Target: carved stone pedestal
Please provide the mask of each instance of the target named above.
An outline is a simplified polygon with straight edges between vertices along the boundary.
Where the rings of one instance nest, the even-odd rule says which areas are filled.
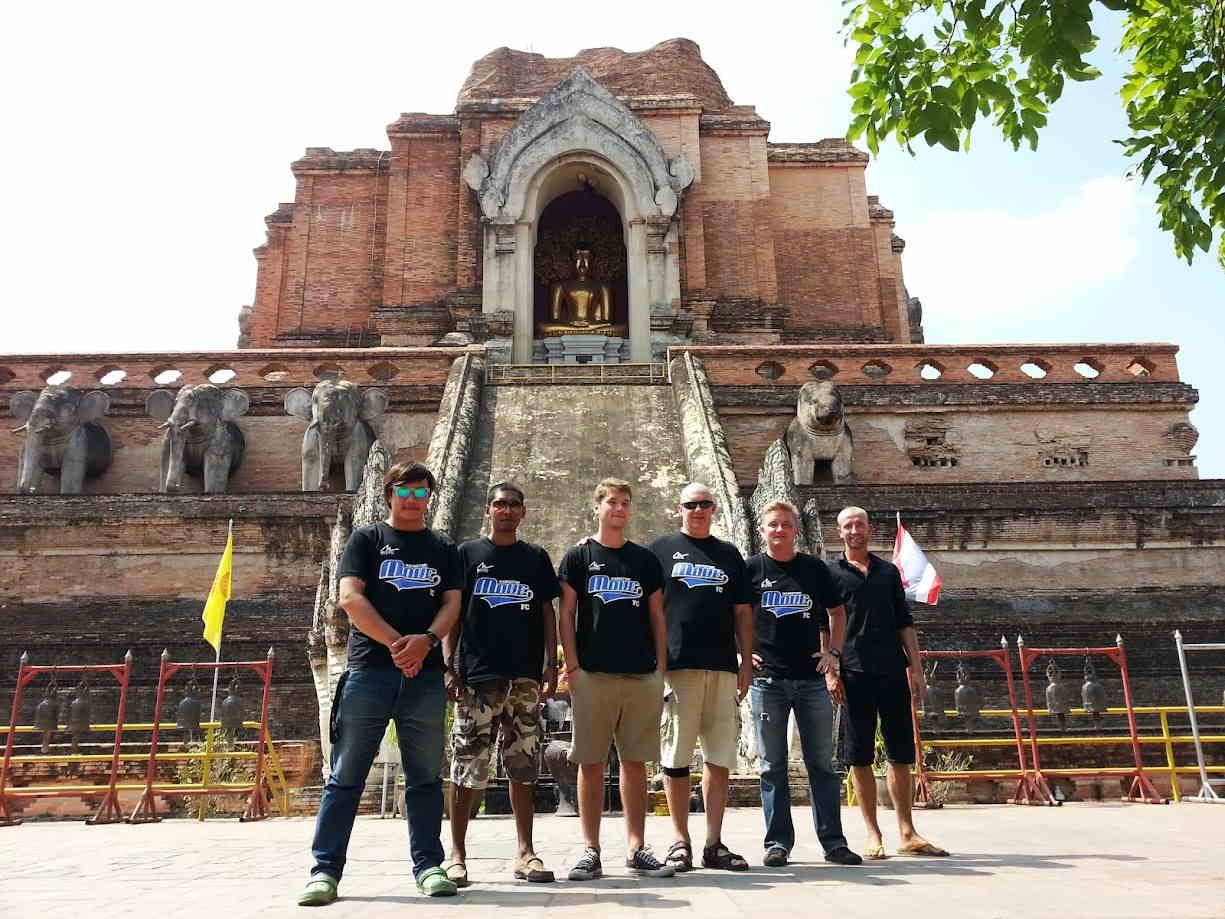
[[[534,343],[533,361],[538,363],[559,364],[610,364],[627,362],[629,358],[629,340],[620,337],[601,335],[565,335],[538,339]]]
[[[543,755],[544,761],[555,782],[557,793],[557,816],[578,816],[577,791],[578,766],[569,761],[570,743],[562,740],[553,740],[545,748]]]

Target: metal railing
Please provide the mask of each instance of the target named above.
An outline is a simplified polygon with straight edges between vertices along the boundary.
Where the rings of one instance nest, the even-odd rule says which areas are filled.
[[[576,364],[508,364],[486,363],[486,383],[490,385],[509,384],[611,384],[616,383],[667,384],[667,365],[662,363]]]

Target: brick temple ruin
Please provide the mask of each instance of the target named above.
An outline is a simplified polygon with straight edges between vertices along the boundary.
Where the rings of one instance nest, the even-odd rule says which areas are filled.
[[[0,355],[0,405],[14,416],[0,431],[0,547],[7,573],[0,586],[0,707],[6,712],[21,650],[38,663],[117,661],[132,647],[146,692],[163,646],[178,660],[206,660],[197,618],[232,517],[236,550],[225,654],[252,660],[277,647],[273,736],[302,741],[302,782],[317,776],[318,708],[314,683],[343,638],[343,618],[328,601],[329,553],[363,508],[337,464],[310,481],[302,455],[312,390],[324,381],[349,381],[367,398],[361,421],[379,441],[372,460],[427,459],[443,477],[433,521],[458,539],[476,536],[486,484],[511,477],[524,483],[532,510],[522,534],[559,554],[589,527],[588,488],[606,474],[635,483],[635,539],[676,526],[669,514],[676,486],[692,478],[710,482],[724,507],[723,534],[752,551],[754,507],[766,496],[789,496],[803,506],[809,547],[837,545],[832,517],[846,503],[867,506],[877,522],[875,551],[889,555],[897,512],[945,578],[940,607],[916,610],[925,648],[997,647],[1001,634],[1055,646],[1128,642],[1138,704],[1180,703],[1171,629],[1192,640],[1218,641],[1225,604],[1225,482],[1197,478],[1194,388],[1179,377],[1174,343],[953,345],[924,343],[921,306],[905,287],[894,214],[867,192],[868,156],[840,139],[779,145],[755,107],[733,103],[694,42],[677,38],[636,54],[602,47],[562,60],[501,48],[476,61],[450,115],[403,114],[387,127],[387,150],[311,147],[292,166],[296,197],[266,217],[253,303],[242,310],[237,350],[205,353]],[[163,422],[189,385],[217,383],[237,457],[207,494],[201,470],[175,470]],[[71,388],[93,452],[79,493],[71,493],[63,436],[29,460],[36,396],[55,384]],[[801,470],[781,444],[805,383],[831,383],[841,408],[812,424],[814,460]],[[1225,657],[1207,654],[1195,663],[1206,701],[1219,701]],[[589,275],[574,276],[576,250],[589,252]]]

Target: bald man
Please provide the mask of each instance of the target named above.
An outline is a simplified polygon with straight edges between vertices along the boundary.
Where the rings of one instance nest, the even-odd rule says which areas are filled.
[[[736,760],[738,733],[738,704],[747,692],[752,678],[753,624],[750,587],[743,557],[735,546],[710,534],[717,507],[708,486],[695,482],[683,487],[677,506],[682,528],[649,544],[665,572],[664,607],[667,629],[668,659],[665,680],[665,741],[661,754],[665,792],[676,835],[665,862],[678,871],[692,870],[694,863],[688,824],[691,765],[696,743],[701,742],[704,763],[702,784],[706,811],[707,836],[702,856],[702,867],[738,871],[748,870],[748,862],[722,844],[721,835],[730,771]]]

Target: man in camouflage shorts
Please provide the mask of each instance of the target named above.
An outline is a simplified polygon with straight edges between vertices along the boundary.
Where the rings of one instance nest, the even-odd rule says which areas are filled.
[[[500,734],[503,765],[507,774],[518,839],[514,878],[537,882],[554,881],[554,876],[535,853],[533,841],[534,791],[540,753],[539,700],[552,694],[556,684],[556,624],[553,602],[561,590],[547,551],[517,538],[517,530],[526,512],[523,491],[515,484],[501,483],[490,488],[485,513],[490,525],[490,535],[463,543],[459,549],[463,586],[461,619],[444,642],[447,688],[456,703],[452,732],[451,858],[446,873],[460,888],[470,883],[466,863],[466,832],[477,790],[487,788],[495,739]]]

